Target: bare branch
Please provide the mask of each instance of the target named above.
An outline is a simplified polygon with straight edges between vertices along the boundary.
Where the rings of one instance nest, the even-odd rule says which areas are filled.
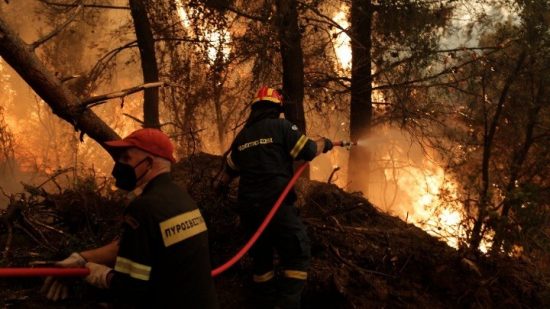
[[[102,72],[106,67],[109,62],[119,53],[126,49],[130,48],[137,47],[137,40],[134,40],[123,45],[108,52],[99,59],[94,66],[87,75],[91,80],[95,80]]]
[[[266,22],[267,20],[268,19],[257,16],[252,15],[242,11],[234,7],[227,5],[229,6],[224,6],[223,9],[225,9],[241,17],[245,17],[249,19],[261,22]]]
[[[407,86],[432,80],[436,79],[447,74],[454,73],[458,69],[465,66],[475,63],[481,60],[481,56],[480,58],[476,58],[459,64],[451,67],[446,68],[432,75],[427,76],[423,77],[413,80],[405,81],[400,83],[394,84],[391,83],[374,87],[373,86],[373,90],[387,89],[402,86]],[[503,49],[497,49],[493,50],[482,56],[487,56],[502,50]]]
[[[128,117],[133,120],[141,124],[142,125],[144,125],[144,121],[138,118],[126,113],[123,113],[124,116]]]
[[[124,97],[137,92],[142,91],[146,89],[156,87],[160,87],[164,85],[164,82],[154,82],[152,83],[148,83],[133,87],[125,89],[115,92],[107,94],[91,97],[87,99],[82,101],[81,106],[83,108],[87,108],[101,104],[105,101],[111,99]]]
[[[56,28],[54,29],[48,34],[36,41],[30,45],[31,49],[34,50],[52,38],[57,35],[71,23],[73,22],[82,9],[82,4],[78,4],[73,14],[62,24]]]
[[[83,7],[87,8],[108,9],[130,10],[130,7],[126,6],[107,5],[97,4],[82,4]],[[72,4],[60,3],[52,1],[44,0],[38,0],[41,2],[47,5],[63,7],[74,7],[79,6],[76,4]]]
[[[76,78],[80,78],[82,76],[78,74],[74,75],[67,76],[60,78],[61,83],[64,83],[68,81]]]

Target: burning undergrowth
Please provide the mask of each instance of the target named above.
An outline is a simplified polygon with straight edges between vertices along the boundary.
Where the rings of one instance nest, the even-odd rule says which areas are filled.
[[[312,244],[312,265],[304,298],[304,308],[430,307],[542,307],[550,305],[548,288],[536,268],[523,260],[513,259],[492,259],[467,257],[413,225],[379,211],[359,194],[349,194],[333,185],[303,180],[296,185],[300,196],[298,204],[302,217],[307,225]],[[19,228],[14,228],[10,255],[3,256],[2,265],[26,265],[30,260],[60,258],[74,250],[101,244],[113,237],[117,230],[115,222],[121,210],[119,196],[101,196],[97,186],[89,184],[57,193],[50,193],[37,189],[28,191],[24,199],[19,201],[21,210],[17,225],[25,220],[40,221],[58,231],[34,224],[37,229],[48,241],[47,245]],[[247,239],[239,227],[239,220],[234,210],[236,188],[232,188],[228,199],[222,200],[212,192],[212,180],[219,171],[220,157],[201,154],[176,164],[173,175],[176,182],[186,187],[198,203],[208,223],[213,263],[214,268],[226,261],[242,247]],[[41,280],[9,281],[0,283],[0,305],[68,307],[93,307],[97,302],[96,295],[83,285],[77,285],[75,298],[56,304],[48,302],[37,293]],[[245,256],[238,264],[215,279],[222,308],[254,308],[249,258]],[[4,249],[7,236],[6,213],[2,215],[0,249]]]
[[[507,305],[517,307],[540,307],[550,301],[545,295],[543,282],[535,268],[521,260],[503,259],[496,260],[468,257],[413,225],[379,211],[359,194],[346,193],[334,185],[304,180],[297,183],[299,195],[298,205],[302,217],[307,225],[312,244],[312,265],[304,298],[304,308],[430,307],[494,307]],[[212,191],[211,181],[218,172],[221,162],[220,157],[201,154],[179,164],[174,175],[177,181],[187,186],[208,219],[214,267],[229,259],[247,240],[238,227],[238,218],[233,210],[236,187],[232,188],[229,201],[221,201]],[[249,259],[245,258],[231,270],[216,279],[222,304],[237,308],[250,307],[250,295],[242,288],[250,285]]]

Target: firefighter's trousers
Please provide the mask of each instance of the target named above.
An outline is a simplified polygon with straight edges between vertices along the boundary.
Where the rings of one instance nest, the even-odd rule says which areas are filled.
[[[309,267],[311,257],[310,248],[310,241],[307,235],[306,228],[299,217],[295,206],[284,202],[262,235],[251,249],[250,253],[253,259],[253,280],[263,295],[265,304],[281,308],[300,308],[301,294],[307,279],[307,271]],[[255,232],[273,205],[256,205],[240,213],[243,226],[250,235]],[[277,274],[274,268],[274,251],[279,256],[278,270]],[[280,278],[276,275],[280,273]]]

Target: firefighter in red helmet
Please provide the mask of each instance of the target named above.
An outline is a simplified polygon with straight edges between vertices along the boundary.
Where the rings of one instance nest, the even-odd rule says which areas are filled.
[[[218,185],[222,189],[235,177],[239,176],[238,201],[238,210],[242,225],[249,234],[255,232],[293,175],[293,161],[298,160],[311,160],[318,155],[332,149],[332,142],[324,137],[315,141],[301,133],[297,126],[279,116],[283,111],[283,98],[277,90],[264,86],[258,91],[251,107],[251,112],[243,128],[236,137],[227,156],[224,173]],[[295,206],[296,194],[293,189],[287,197],[262,235],[251,249],[253,260],[253,280],[261,297],[262,307],[299,308],[303,289],[307,278],[307,273],[310,262],[310,242],[304,225],[298,215]],[[274,269],[274,250],[280,258],[279,269]]]

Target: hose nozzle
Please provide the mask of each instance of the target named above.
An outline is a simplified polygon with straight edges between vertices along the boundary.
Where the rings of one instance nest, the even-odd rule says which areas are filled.
[[[356,146],[357,144],[357,142],[345,141],[337,141],[332,143],[334,144],[332,145],[342,147],[349,149],[353,146]]]

